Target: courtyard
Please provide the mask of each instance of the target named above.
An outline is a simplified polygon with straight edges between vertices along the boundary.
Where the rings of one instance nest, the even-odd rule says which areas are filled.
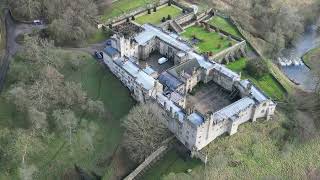
[[[172,60],[168,60],[168,61],[160,65],[158,62],[158,60],[164,56],[159,53],[160,52],[155,51],[154,52],[150,54],[149,58],[145,61],[140,60],[139,62],[139,66],[144,69],[146,66],[147,65],[152,68],[152,69],[160,74],[164,71],[165,71],[170,68],[174,66],[174,62]]]
[[[214,82],[210,82],[207,84],[200,83],[193,91],[187,98],[187,107],[191,108],[192,107],[193,107],[199,112],[204,115],[208,113],[209,112],[215,112],[233,103],[235,101],[230,101],[229,96],[230,92],[229,92],[225,90]]]
[[[173,5],[170,6],[167,6],[157,9],[156,13],[155,11],[154,13],[152,8],[151,10],[151,14],[147,14],[140,16],[137,17],[135,21],[137,23],[142,25],[143,24],[150,23],[155,25],[160,24],[163,17],[167,18],[169,14],[171,17],[171,19],[173,19],[180,15],[182,12],[183,11],[179,8]]]
[[[192,26],[188,28],[182,34],[182,36],[191,42],[196,48],[199,53],[211,52],[215,54],[229,47],[231,46],[229,45],[233,45],[237,42],[230,40],[226,37],[216,32],[210,32],[205,29],[205,28],[198,26]]]

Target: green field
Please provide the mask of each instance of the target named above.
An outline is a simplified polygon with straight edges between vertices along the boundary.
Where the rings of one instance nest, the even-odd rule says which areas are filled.
[[[221,51],[229,47],[229,43],[232,43],[233,41],[228,40],[227,37],[222,36],[215,32],[209,32],[202,27],[197,26],[193,26],[188,28],[181,35],[191,41],[194,36],[201,41],[195,45],[196,47],[198,52],[202,53],[205,52],[211,52],[216,53]]]
[[[179,173],[183,173],[187,171],[188,169],[192,169],[197,166],[201,166],[202,165],[201,161],[194,159],[183,160],[176,151],[172,150],[170,150],[159,163],[156,163],[152,169],[148,171],[144,175],[142,179],[147,180],[152,180],[159,179],[164,175],[168,174],[172,172]]]
[[[33,164],[44,170],[38,176],[43,179],[60,179],[62,174],[69,168],[73,168],[75,164],[88,171],[93,171],[102,175],[112,166],[109,161],[113,155],[121,141],[123,130],[120,119],[127,114],[135,102],[131,97],[128,91],[112,73],[107,70],[101,65],[90,55],[86,53],[65,51],[59,52],[69,61],[76,58],[81,60],[79,70],[75,71],[67,64],[61,72],[64,74],[66,80],[77,82],[81,83],[83,88],[91,99],[96,100],[100,100],[104,102],[107,113],[107,117],[101,118],[91,115],[84,114],[79,112],[80,121],[79,128],[76,132],[74,138],[75,139],[72,145],[72,152],[70,155],[70,148],[65,138],[57,135],[51,135],[52,137],[44,140],[46,145],[46,151],[39,153],[35,156],[29,157],[28,162]],[[0,95],[0,128],[26,128],[29,124],[25,118],[25,114],[17,112],[14,105],[10,104]],[[0,178],[4,179],[8,178],[4,173]],[[16,63],[15,59],[12,63]],[[10,178],[16,179],[11,176]]]
[[[320,47],[316,48],[310,51],[303,56],[303,60],[306,65],[311,69],[319,70],[320,68]]]
[[[131,11],[138,8],[143,7],[156,1],[154,0],[119,0],[113,3],[112,3],[111,7],[105,9],[105,10],[101,16],[100,14],[100,18],[103,22],[109,20],[109,19],[120,15]]]
[[[241,37],[241,35],[238,31],[235,26],[234,26],[227,20],[223,18],[218,16],[214,16],[209,22],[209,24],[210,24],[227,32],[235,36]]]
[[[232,70],[239,73],[240,71],[243,79],[249,79],[261,89],[270,97],[276,100],[284,100],[285,98],[285,94],[286,94],[284,89],[278,81],[270,74],[268,74],[258,79],[251,77],[245,70],[247,60],[244,58],[242,58],[234,62],[228,64],[227,67]]]
[[[102,42],[109,38],[111,34],[110,32],[107,32],[101,29],[98,29],[91,37],[87,39],[87,41],[89,44],[93,44]]]
[[[140,24],[150,23],[153,24],[160,24],[163,17],[167,18],[169,14],[170,16],[171,14],[171,18],[173,19],[179,15],[180,15],[182,11],[177,7],[172,5],[173,6],[166,6],[159,9],[157,9],[157,12],[153,12],[153,8],[151,11],[151,14],[147,14],[137,17],[135,21],[136,22]]]

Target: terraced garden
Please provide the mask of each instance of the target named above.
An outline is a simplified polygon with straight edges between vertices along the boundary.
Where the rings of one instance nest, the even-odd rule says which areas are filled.
[[[229,47],[235,43],[234,41],[230,40],[226,37],[221,35],[216,32],[210,32],[203,28],[204,27],[196,26],[192,26],[188,28],[182,34],[182,36],[189,40],[189,41],[193,43],[199,53],[208,52],[217,53]]]
[[[233,24],[227,20],[223,18],[218,16],[214,16],[209,22],[209,24],[210,24],[227,32],[235,36],[240,37],[241,37],[241,35]]]
[[[285,99],[285,95],[286,93],[284,89],[281,85],[270,73],[260,78],[255,78],[249,75],[245,70],[247,60],[246,58],[242,58],[234,62],[228,64],[227,67],[232,70],[239,73],[240,71],[242,76],[242,79],[249,79],[261,89],[270,97],[276,100],[283,100]]]
[[[104,10],[104,11],[100,16],[100,20],[105,21],[109,19],[129,12],[138,8],[146,6],[148,4],[154,3],[156,1],[154,0],[119,0],[112,3],[111,7],[108,8]]]
[[[167,18],[169,14],[173,20],[175,18],[182,13],[182,10],[179,8],[173,5],[170,6],[166,6],[159,9],[158,8],[156,12],[153,12],[153,8],[151,11],[151,14],[147,14],[137,17],[135,21],[136,22],[140,24],[150,23],[153,24],[160,24],[163,17]]]

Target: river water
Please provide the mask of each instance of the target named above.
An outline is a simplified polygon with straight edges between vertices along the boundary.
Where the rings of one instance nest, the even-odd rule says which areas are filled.
[[[300,86],[302,90],[309,91],[313,91],[315,88],[316,83],[317,79],[308,67],[302,62],[302,58],[304,54],[313,49],[320,46],[320,35],[315,26],[310,26],[297,42],[293,48],[284,50],[282,53],[283,54],[281,58],[281,59],[285,59],[293,63],[290,65],[283,65],[281,69],[286,75],[289,79]]]

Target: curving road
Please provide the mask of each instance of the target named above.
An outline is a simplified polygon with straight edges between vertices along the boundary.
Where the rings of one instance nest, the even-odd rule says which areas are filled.
[[[10,12],[7,8],[4,11],[5,18],[6,32],[6,53],[0,64],[0,93],[2,89],[5,81],[6,74],[8,70],[10,62],[10,60],[16,53],[21,47],[21,45],[20,45],[15,41],[18,36],[18,35],[23,34],[30,33],[35,29],[43,29],[47,27],[44,25],[36,25],[24,23],[22,23],[15,21]]]

